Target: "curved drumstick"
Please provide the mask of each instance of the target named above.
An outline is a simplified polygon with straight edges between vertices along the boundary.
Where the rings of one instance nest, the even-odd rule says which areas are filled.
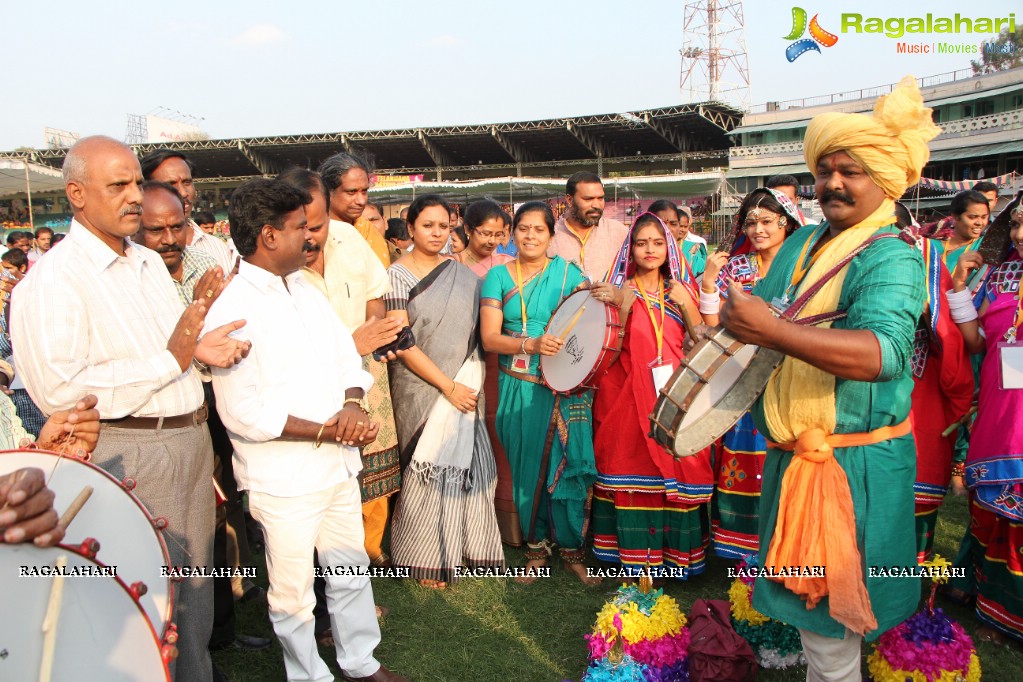
[[[92,495],[94,489],[90,486],[85,486],[69,506],[65,512],[58,521],[58,525],[66,530],[77,514]]]
[[[68,564],[67,556],[61,554],[56,561],[57,574],[54,578],[47,609],[42,626],[42,631],[44,636],[43,647],[43,652],[40,669],[39,682],[50,682],[51,678],[55,650],[57,626],[59,619],[64,583],[64,569]]]

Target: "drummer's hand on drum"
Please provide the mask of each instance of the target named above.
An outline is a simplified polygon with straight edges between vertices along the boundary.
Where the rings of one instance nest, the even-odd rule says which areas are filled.
[[[714,327],[704,324],[697,324],[691,334],[687,334],[684,341],[684,348],[687,353],[701,341],[706,338],[710,337],[714,332]]]
[[[768,304],[758,297],[746,294],[740,285],[733,282],[728,287],[727,298],[723,303],[720,313],[720,319],[721,325],[740,341],[746,343],[763,344],[766,333],[772,325],[779,324],[779,320],[772,312]]]
[[[607,282],[594,282],[590,287],[591,295],[597,300],[603,303],[617,307],[620,307],[625,300],[625,295],[622,289]]]
[[[89,394],[77,402],[73,409],[55,411],[41,428],[37,444],[41,449],[52,450],[62,449],[73,452],[78,448],[91,453],[95,448],[100,434],[100,412],[95,408],[98,400],[96,396]]]
[[[55,545],[64,537],[64,531],[58,524],[59,517],[53,506],[55,494],[46,487],[43,471],[37,468],[23,468],[0,477],[0,530],[4,542],[12,543],[33,540],[34,544],[42,547]]]
[[[539,337],[531,339],[531,342],[527,342],[526,349],[530,354],[535,354],[552,356],[557,354],[564,345],[564,341],[558,337],[549,334],[545,334]]]
[[[445,397],[455,408],[464,413],[475,412],[478,397],[475,391],[461,383],[453,382],[453,387],[445,392]]]

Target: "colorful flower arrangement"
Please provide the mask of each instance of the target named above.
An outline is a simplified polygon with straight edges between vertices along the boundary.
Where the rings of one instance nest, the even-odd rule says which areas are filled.
[[[752,605],[755,577],[757,573],[757,555],[748,555],[736,566],[740,574],[733,582],[729,590],[729,598],[732,624],[737,633],[747,641],[753,650],[759,665],[765,668],[782,669],[806,664],[798,631],[795,627],[769,617],[757,611]]]
[[[591,664],[583,679],[587,682],[688,682],[688,649],[690,638],[685,618],[674,599],[663,594],[661,589],[650,591],[647,579],[642,579],[640,585],[623,585],[598,613],[593,633],[587,636]]]
[[[945,615],[940,608],[934,608],[935,592],[939,584],[947,581],[950,562],[937,555],[932,561],[922,563],[922,567],[930,568],[933,582],[926,608],[915,614],[898,626],[889,630],[880,637],[868,659],[868,669],[874,682],[955,682],[959,680],[978,682],[981,677],[981,666],[972,640],[960,625]]]

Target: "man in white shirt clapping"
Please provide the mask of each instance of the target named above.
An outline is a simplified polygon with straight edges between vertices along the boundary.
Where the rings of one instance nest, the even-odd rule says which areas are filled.
[[[325,298],[302,274],[309,235],[304,207],[312,200],[308,192],[280,181],[260,179],[247,182],[233,192],[229,209],[230,230],[242,259],[238,272],[210,311],[210,325],[242,315],[249,324],[236,335],[252,342],[254,351],[238,366],[212,373],[218,408],[235,449],[235,475],[240,489],[248,489],[250,512],[263,526],[267,551],[270,618],[283,649],[288,680],[333,681],[333,675],[318,654],[314,637],[313,548],[327,572],[327,594],[339,667],[349,681],[400,682],[405,679],[382,667],[372,654],[380,639],[367,567],[369,560],[364,547],[360,489],[357,476],[362,466],[358,448],[374,441],[379,429],[365,410],[364,395],[372,383],[350,334]]]

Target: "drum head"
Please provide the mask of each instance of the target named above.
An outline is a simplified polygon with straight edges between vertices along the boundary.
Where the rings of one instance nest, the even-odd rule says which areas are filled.
[[[117,566],[117,576],[128,586],[138,581],[144,582],[148,591],[138,600],[158,633],[162,636],[171,617],[173,602],[173,590],[170,578],[161,575],[162,568],[170,563],[165,543],[144,506],[115,479],[102,469],[86,462],[44,451],[0,451],[0,475],[25,467],[41,468],[48,480],[47,485],[55,493],[54,508],[62,515],[86,485],[94,489],[91,496],[66,530],[64,545],[75,546],[90,536],[101,544],[95,558],[108,566]]]
[[[167,682],[170,678],[161,656],[161,648],[151,623],[121,582],[112,576],[64,576],[56,634],[51,680],[102,680],[106,682]],[[55,578],[51,576],[24,576],[22,571],[39,572],[38,567],[53,567],[60,556],[67,557],[67,570],[99,570],[102,565],[78,554],[69,547],[38,548],[31,544],[0,545],[0,591],[3,595],[3,616],[0,620],[0,680],[37,680],[39,676],[44,647],[43,621],[46,615]]]
[[[732,389],[745,369],[750,365],[759,347],[752,345],[745,345],[719,367],[707,385],[697,393],[679,426],[680,430],[687,429],[711,411]]]
[[[553,314],[545,333],[561,337],[565,330],[572,325],[561,351],[552,356],[541,356],[540,361],[541,374],[546,385],[554,391],[565,393],[573,391],[580,387],[595,368],[604,349],[608,321],[604,304],[592,298],[589,291],[583,290],[574,293],[564,300]]]

